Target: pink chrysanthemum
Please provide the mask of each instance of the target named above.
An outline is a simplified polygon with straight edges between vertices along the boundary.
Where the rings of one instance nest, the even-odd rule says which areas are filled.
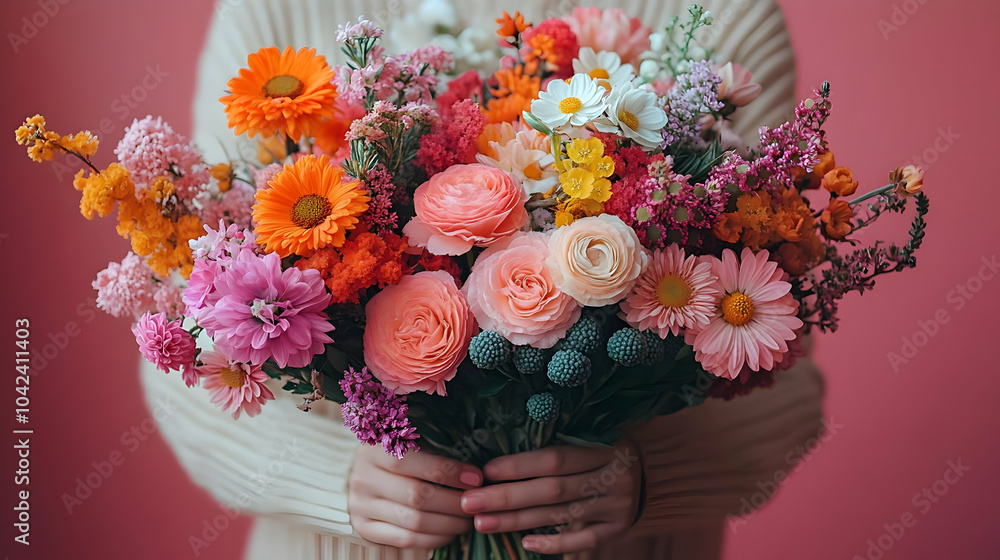
[[[152,315],[147,312],[132,326],[132,331],[136,338],[141,354],[161,371],[168,373],[172,370],[181,370],[188,387],[196,384],[197,377],[192,374],[196,350],[195,341],[191,334],[184,329],[180,320],[169,321],[163,312]]]
[[[628,324],[637,329],[657,332],[662,339],[671,334],[677,336],[682,330],[705,327],[713,315],[719,298],[719,289],[716,285],[716,277],[712,275],[712,264],[693,255],[687,257],[684,250],[673,244],[664,249],[655,251],[649,266],[640,277],[628,298],[620,303],[622,316]]]
[[[137,318],[155,307],[154,298],[156,286],[152,279],[154,273],[141,257],[130,251],[120,263],[109,263],[108,267],[100,272],[92,283],[92,287],[98,291],[96,302],[98,307],[114,317],[124,317]]]
[[[313,356],[324,351],[324,344],[333,341],[326,333],[334,329],[323,311],[330,297],[318,270],[311,269],[303,270],[293,267],[282,271],[280,257],[274,252],[261,257],[250,251],[242,251],[232,264],[215,278],[213,284],[212,304],[201,311],[199,321],[216,343],[230,358],[239,362],[259,365],[272,358],[279,367],[303,367],[309,364]]]
[[[708,325],[701,329],[689,329],[685,335],[685,341],[693,346],[697,359],[706,370],[720,377],[736,379],[745,365],[753,371],[771,370],[789,349],[787,342],[795,338],[795,331],[804,324],[797,318],[798,302],[790,295],[791,284],[783,280],[785,273],[773,262],[768,260],[769,252],[763,249],[755,255],[749,248],[744,248],[739,262],[733,250],[725,249],[721,260],[712,259],[712,272],[717,278],[717,286],[720,291],[715,312]]]
[[[263,372],[261,367],[233,361],[220,351],[205,351],[200,358],[203,365],[196,368],[198,374],[204,381],[204,387],[211,392],[211,401],[238,420],[242,411],[251,417],[259,414],[262,405],[275,397],[264,383],[269,377]]]
[[[148,116],[141,120],[135,120],[126,130],[125,134],[114,151],[120,162],[128,171],[139,194],[158,177],[165,176],[174,184],[178,196],[185,201],[190,201],[211,181],[211,175],[208,167],[203,161],[195,146],[173,130],[171,126],[159,117]]]

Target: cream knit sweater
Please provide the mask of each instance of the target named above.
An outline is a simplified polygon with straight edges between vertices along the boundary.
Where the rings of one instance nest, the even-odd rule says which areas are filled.
[[[325,401],[306,414],[295,408],[302,400],[272,386],[277,399],[264,406],[260,416],[235,421],[212,405],[205,390],[185,388],[179,375],[164,375],[144,361],[140,371],[148,401],[166,397],[178,403],[176,412],[162,420],[160,430],[193,480],[230,510],[257,516],[246,554],[247,559],[329,560],[426,559],[427,551],[402,551],[365,542],[354,533],[347,510],[347,480],[358,441],[342,424],[337,405]],[[759,489],[757,483],[771,481],[778,470],[790,471],[795,449],[821,430],[823,384],[819,373],[807,359],[778,377],[775,386],[729,402],[716,400],[656,421],[633,432],[645,455],[648,501],[643,517],[626,540],[577,558],[702,560],[719,558],[726,514],[736,514]],[[247,55],[265,46],[314,46],[334,64],[341,61],[335,28],[362,15],[391,29],[393,22],[403,25],[420,0],[219,0],[200,65],[194,108],[195,140],[210,162],[255,157],[256,149],[244,138],[236,138],[228,128],[219,98],[224,93],[226,81],[245,65]],[[793,107],[794,60],[781,13],[770,0],[701,0],[717,20],[703,40],[716,46],[716,59],[737,61],[751,70],[764,89],[763,96],[737,115],[736,131],[749,139],[759,124],[776,124],[788,117]],[[454,0],[460,24],[491,30],[499,11],[520,9],[532,21],[570,12],[576,3],[570,0],[530,2],[513,0],[497,3],[484,0]],[[619,7],[656,29],[688,6],[686,0],[596,2],[599,7]]]

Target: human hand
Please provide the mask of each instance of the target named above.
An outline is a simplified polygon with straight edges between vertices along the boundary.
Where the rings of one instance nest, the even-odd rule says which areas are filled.
[[[639,505],[642,480],[642,468],[636,445],[622,441],[613,449],[598,449],[558,446],[497,458],[486,464],[483,470],[488,479],[500,483],[464,492],[461,499],[462,510],[473,515],[476,529],[483,533],[513,532],[551,525],[569,525],[561,533],[553,535],[531,535],[524,537],[522,544],[526,549],[545,554],[560,554],[590,549],[623,536],[634,523]]]
[[[402,548],[435,549],[449,544],[456,536],[472,530],[472,518],[463,511],[460,504],[461,491],[480,486],[483,479],[482,472],[475,467],[428,453],[416,451],[408,452],[403,459],[397,459],[385,453],[381,448],[363,445],[356,452],[349,482],[348,509],[352,526],[362,538],[374,543]]]

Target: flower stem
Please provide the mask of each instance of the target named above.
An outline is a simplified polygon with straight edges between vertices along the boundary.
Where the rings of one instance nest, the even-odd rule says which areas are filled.
[[[897,185],[893,183],[876,189],[849,202],[850,205],[853,206],[863,201],[873,197],[879,195],[883,194]]]

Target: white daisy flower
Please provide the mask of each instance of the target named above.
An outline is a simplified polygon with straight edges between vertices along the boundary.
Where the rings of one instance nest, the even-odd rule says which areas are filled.
[[[546,136],[531,130],[518,132],[515,138],[504,143],[494,141],[488,142],[493,154],[477,154],[476,158],[479,163],[500,169],[511,174],[520,180],[527,194],[544,193],[558,184],[559,173],[554,168],[555,159],[549,149],[550,139]]]
[[[578,56],[573,62],[574,74],[586,74],[597,80],[598,85],[609,91],[615,86],[631,81],[635,78],[634,69],[631,64],[622,64],[620,57],[617,53],[607,51],[595,52],[591,47],[585,47],[580,49]]]
[[[541,92],[538,98],[531,102],[531,112],[546,125],[553,129],[566,125],[582,127],[605,111],[604,89],[598,86],[597,82],[585,74],[575,74],[568,83],[557,79],[550,81],[545,91]]]
[[[614,133],[634,141],[645,148],[650,149],[658,147],[662,141],[661,131],[668,119],[664,110],[659,106],[656,94],[637,87],[631,82],[613,88],[611,94],[606,98],[607,106],[604,116],[594,120],[594,124],[599,131],[607,133]]]

